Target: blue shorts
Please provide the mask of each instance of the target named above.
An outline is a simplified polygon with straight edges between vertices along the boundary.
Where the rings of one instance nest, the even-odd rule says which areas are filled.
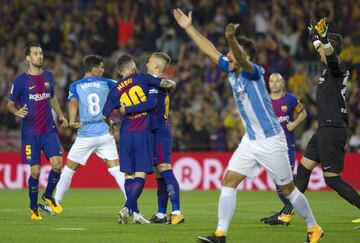
[[[155,166],[161,163],[171,163],[171,159],[172,141],[172,135],[170,129],[167,127],[161,127],[154,131],[153,132],[153,136],[154,142],[153,151],[154,155],[153,160],[154,166]]]
[[[47,159],[56,156],[62,156],[62,150],[60,144],[59,138],[57,132],[51,132],[44,135],[34,136],[30,136],[22,135],[22,161],[27,164],[34,165],[40,165],[41,157],[41,151],[43,151]]]
[[[288,146],[288,150],[289,160],[292,172],[293,170],[294,172],[295,160],[295,145],[291,146],[292,145]]]
[[[120,171],[126,173],[144,172],[149,173],[153,173],[152,152],[152,135],[150,131],[132,132],[128,132],[122,131],[120,134],[120,140],[119,144],[120,148]]]

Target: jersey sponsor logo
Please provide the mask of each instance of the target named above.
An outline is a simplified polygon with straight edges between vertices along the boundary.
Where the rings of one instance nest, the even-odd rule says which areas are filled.
[[[47,99],[52,97],[51,96],[50,93],[40,93],[42,94],[37,93],[35,94],[29,94],[29,98],[30,100],[39,101]]]
[[[86,121],[82,122],[82,125],[88,125],[95,124],[104,123],[104,120],[102,119],[98,119],[100,120],[94,120]]]
[[[158,90],[156,89],[150,89],[149,92],[149,94],[157,94],[158,92]]]
[[[130,79],[127,79],[119,84],[117,87],[118,90],[121,91],[121,89],[125,87],[133,82],[132,78],[128,78]]]
[[[29,90],[31,90],[35,88],[37,86],[35,85],[33,86],[29,86]]]
[[[282,112],[286,112],[288,108],[287,108],[286,104],[285,106],[281,106],[281,108]]]
[[[279,116],[278,119],[279,123],[288,122],[289,120],[289,116]]]
[[[90,82],[88,83],[84,83],[79,86],[83,89],[83,90],[89,88],[100,88],[100,83],[96,82]]]

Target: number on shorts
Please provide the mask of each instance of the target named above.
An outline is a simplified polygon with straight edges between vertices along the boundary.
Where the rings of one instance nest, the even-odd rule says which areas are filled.
[[[31,145],[26,145],[25,148],[25,154],[28,156],[32,155],[31,154]]]

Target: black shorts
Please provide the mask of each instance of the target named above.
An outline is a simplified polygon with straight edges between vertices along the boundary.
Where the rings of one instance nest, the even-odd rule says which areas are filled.
[[[347,128],[337,127],[319,127],[315,134],[312,137],[308,144],[304,155],[305,157],[318,163],[321,162],[323,166],[323,172],[329,172],[340,173],[343,169],[344,165],[345,145],[347,137]]]

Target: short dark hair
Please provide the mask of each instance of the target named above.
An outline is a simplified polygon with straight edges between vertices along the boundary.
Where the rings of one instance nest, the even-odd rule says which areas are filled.
[[[36,42],[35,42],[28,44],[26,47],[25,52],[25,56],[31,55],[30,54],[32,46],[33,47],[37,47],[42,48],[40,44]]]
[[[151,57],[154,57],[162,59],[164,62],[164,66],[163,68],[162,66],[163,70],[167,68],[171,62],[171,60],[170,56],[163,52],[155,52],[151,54]]]
[[[237,36],[236,38],[238,42],[244,49],[247,54],[250,58],[250,60],[252,60],[254,59],[257,52],[257,50],[254,42],[250,39],[243,36]]]
[[[91,72],[92,68],[99,66],[104,60],[101,56],[95,55],[88,55],[83,58],[83,61],[82,61],[85,72]]]
[[[126,55],[122,55],[118,58],[117,63],[118,68],[121,73],[126,69],[131,62],[133,62],[133,60],[132,56],[128,55],[124,54]]]
[[[334,50],[337,55],[341,55],[340,54],[343,48],[343,39],[342,35],[335,33],[328,33],[328,37],[331,44]]]

